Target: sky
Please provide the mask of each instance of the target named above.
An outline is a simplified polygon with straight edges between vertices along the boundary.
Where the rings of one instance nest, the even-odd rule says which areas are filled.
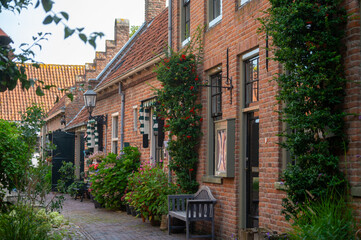
[[[41,52],[37,47],[33,49],[36,54],[34,60],[48,64],[63,64],[82,65],[93,62],[95,55],[95,51],[92,46],[81,41],[76,34],[64,40],[64,28],[62,24],[56,25],[55,24],[45,25],[41,24],[47,15],[41,6],[36,9],[31,5],[29,9],[25,10],[19,14],[15,14],[12,12],[4,11],[0,13],[0,28],[11,37],[14,43],[12,45],[16,50],[21,43],[32,43],[32,36],[36,36],[38,32],[50,32],[53,34],[48,37],[48,41],[43,41]],[[142,25],[144,21],[144,0],[54,0],[55,3],[53,7],[54,12],[66,11],[69,15],[68,25],[72,28],[79,27],[85,27],[84,32],[88,34],[92,32],[103,32],[105,36],[96,42],[97,46],[96,51],[105,51],[105,40],[114,40],[114,24],[116,18],[128,19],[131,27],[133,25],[138,26]]]

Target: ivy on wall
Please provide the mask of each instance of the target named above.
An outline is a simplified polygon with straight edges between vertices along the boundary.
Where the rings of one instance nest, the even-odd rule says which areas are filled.
[[[345,150],[344,119],[345,114],[341,108],[345,94],[344,90],[346,81],[344,77],[341,52],[344,33],[343,27],[346,20],[346,11],[340,6],[341,0],[270,0],[271,6],[267,11],[268,16],[261,20],[264,29],[272,39],[272,47],[275,60],[283,64],[285,71],[277,76],[276,80],[280,88],[277,99],[286,106],[280,111],[280,119],[287,123],[288,129],[282,135],[287,139],[280,144],[290,152],[293,164],[289,165],[283,175],[288,196],[283,202],[284,210],[287,220],[291,216],[297,216],[298,204],[303,204],[308,196],[307,191],[318,199],[326,194],[328,188],[332,188],[339,192],[344,192],[346,181],[339,168],[339,155]]]
[[[202,107],[198,99],[201,81],[197,73],[197,66],[201,60],[202,45],[198,37],[194,37],[192,42],[186,47],[177,52],[172,51],[161,61],[156,70],[158,80],[162,83],[162,88],[156,90],[158,98],[157,114],[161,117],[165,119],[164,129],[169,132],[169,138],[168,149],[170,152],[171,160],[169,164],[170,169],[174,171],[177,177],[177,184],[186,192],[191,193],[197,191],[198,185],[196,178],[196,174],[198,159],[198,147],[201,134],[201,125],[202,119],[200,115],[200,111]],[[197,51],[197,54],[192,53]]]

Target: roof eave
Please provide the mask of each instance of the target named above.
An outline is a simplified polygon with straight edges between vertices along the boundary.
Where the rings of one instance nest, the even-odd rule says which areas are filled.
[[[138,72],[155,64],[161,61],[161,59],[165,57],[165,53],[162,53],[142,64],[134,68],[129,70],[123,74],[114,78],[103,86],[95,89],[94,91],[98,93],[107,88],[122,81],[122,80],[127,78],[132,75]]]

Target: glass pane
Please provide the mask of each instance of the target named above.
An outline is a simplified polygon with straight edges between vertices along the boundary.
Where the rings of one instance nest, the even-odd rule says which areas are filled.
[[[213,19],[218,18],[216,17],[220,16],[221,12],[221,0],[215,0],[213,1],[214,5],[213,7],[214,13]]]

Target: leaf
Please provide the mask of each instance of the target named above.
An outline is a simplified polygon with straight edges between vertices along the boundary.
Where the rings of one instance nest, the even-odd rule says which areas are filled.
[[[88,41],[91,46],[93,46],[94,50],[96,47],[95,39],[93,38],[92,38],[89,40]]]
[[[55,103],[59,102],[59,96],[57,94]]]
[[[56,85],[46,85],[42,88],[48,90],[49,90],[54,87],[56,87]]]
[[[36,95],[40,96],[44,96],[45,95],[41,88],[39,87],[41,86],[37,86],[36,93]]]
[[[54,17],[54,21],[57,25],[62,19],[55,15]]]
[[[85,34],[81,33],[79,33],[79,37],[85,44],[87,41],[87,36]]]
[[[37,37],[32,36],[33,41],[34,41],[38,38]]]
[[[52,8],[54,2],[50,0],[42,0],[43,10],[44,8],[45,12],[49,12]]]
[[[73,95],[74,94],[71,93],[67,94],[67,96],[72,102],[74,97]]]
[[[66,26],[64,29],[64,34],[65,32],[64,39],[65,39],[72,35],[75,31],[74,29],[70,29],[70,28]]]
[[[77,28],[78,32],[82,32],[84,29],[85,28]]]
[[[40,4],[40,0],[38,0],[36,3],[35,8],[39,8],[38,7]]]
[[[54,20],[52,16],[50,15],[49,15],[44,19],[43,24],[45,25],[49,24]]]
[[[39,32],[37,33],[39,37],[40,36],[42,35],[42,32]]]
[[[63,17],[67,20],[69,20],[69,14],[65,12],[60,12]]]

